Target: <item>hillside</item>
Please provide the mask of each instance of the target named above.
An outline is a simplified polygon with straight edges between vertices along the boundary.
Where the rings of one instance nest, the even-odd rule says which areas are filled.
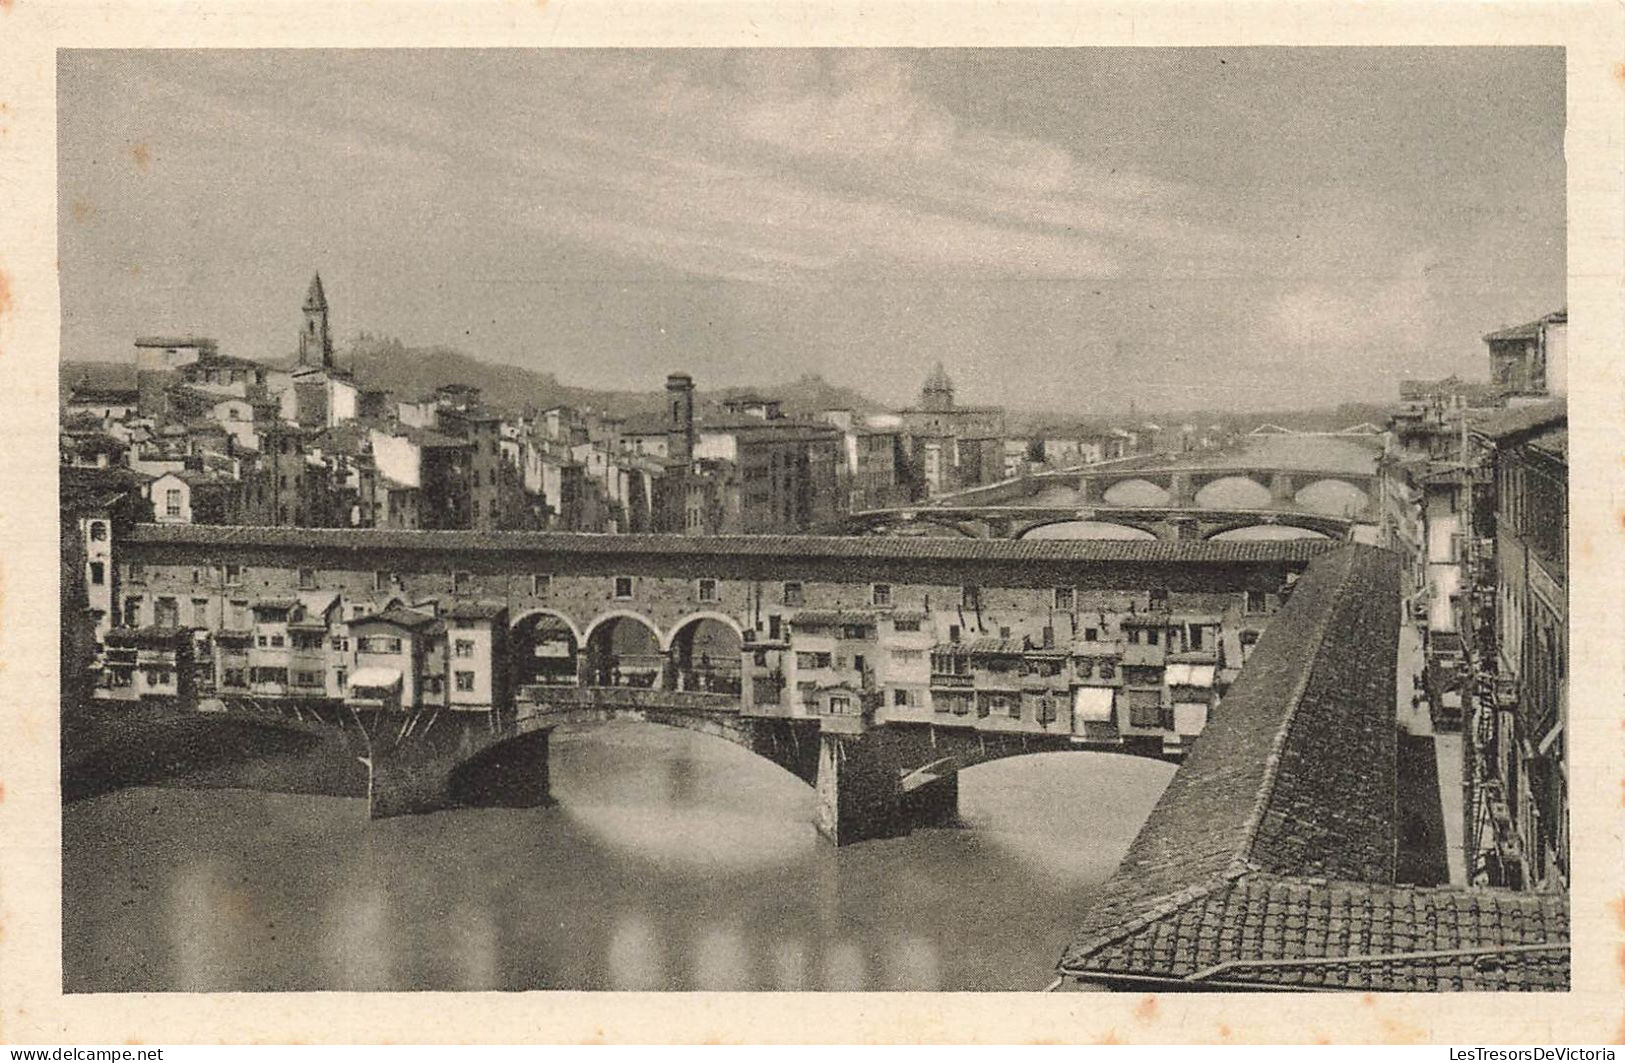
[[[564,404],[626,416],[657,412],[665,406],[656,380],[649,391],[614,391],[583,388],[562,383],[553,373],[486,362],[450,347],[410,347],[395,339],[364,336],[352,341],[338,358],[366,387],[383,388],[398,397],[419,397],[446,383],[464,383],[480,388],[485,400],[501,411],[518,413],[528,407],[538,409]],[[1292,430],[1329,431],[1368,421],[1384,424],[1388,409],[1376,404],[1352,403],[1322,409],[1257,413],[1226,411],[1141,411],[1137,419],[1162,424],[1224,425],[1245,432],[1266,421]],[[699,391],[699,405],[705,409],[732,395],[755,393],[781,399],[788,414],[796,415],[843,408],[869,414],[886,408],[855,389],[836,385],[815,374],[806,374],[790,382]],[[1009,410],[1009,430],[1019,436],[1053,427],[1080,425],[1099,428],[1127,425],[1127,417],[1094,417],[1026,409]],[[63,389],[82,379],[101,385],[134,384],[133,364],[126,362],[63,361],[58,375]]]
[[[583,388],[561,383],[553,373],[485,362],[450,347],[410,347],[395,339],[364,337],[352,341],[337,360],[368,388],[382,388],[401,398],[424,396],[445,383],[463,383],[479,388],[486,401],[501,411],[517,413],[528,407],[542,409],[557,405],[570,405],[624,416],[660,411],[664,405],[662,393],[656,390],[633,392]],[[791,382],[698,391],[700,406],[709,406],[735,394],[756,393],[780,399],[789,414],[811,414],[823,409],[848,408],[864,412],[877,412],[884,407],[853,389],[836,386],[811,373]],[[58,378],[63,390],[82,379],[98,385],[134,385],[134,366],[128,362],[63,361]]]

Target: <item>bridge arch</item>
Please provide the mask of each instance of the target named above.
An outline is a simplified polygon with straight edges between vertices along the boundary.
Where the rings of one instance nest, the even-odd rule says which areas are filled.
[[[1335,538],[1328,531],[1312,526],[1307,522],[1284,520],[1267,521],[1255,519],[1230,523],[1210,531],[1204,538],[1211,541],[1255,540],[1326,539]]]
[[[582,685],[645,688],[661,688],[665,687],[666,659],[662,635],[656,624],[644,615],[631,610],[616,609],[601,614],[588,625],[581,645],[586,659]]]
[[[516,687],[534,684],[573,685],[579,681],[579,665],[585,641],[572,619],[565,614],[552,609],[536,608],[522,613],[510,624],[508,640],[511,676]]]
[[[1023,504],[1037,506],[1075,506],[1083,504],[1083,495],[1073,481],[1054,480],[1049,482],[1035,481],[1036,491],[1025,500]]]
[[[1156,483],[1144,476],[1127,476],[1109,481],[1100,498],[1109,505],[1151,507],[1167,506],[1172,500],[1172,492],[1166,487]]]
[[[1138,522],[1095,518],[1064,517],[1035,523],[1022,529],[1014,538],[1021,539],[1067,539],[1072,538],[1089,539],[1154,540],[1159,537],[1152,528]],[[1069,530],[1080,534],[1066,534]]]
[[[1351,480],[1328,474],[1301,485],[1296,492],[1295,501],[1306,509],[1316,512],[1334,516],[1353,517],[1368,511],[1373,501],[1369,492]]]
[[[742,644],[744,639],[744,628],[737,619],[723,612],[708,610],[699,610],[686,615],[674,624],[661,641],[662,650],[669,651],[677,640],[679,634],[686,628],[704,620],[715,621],[729,628]]]
[[[741,693],[744,629],[733,618],[718,612],[704,611],[688,615],[671,629],[665,647],[675,690],[737,695]]]
[[[740,746],[812,786],[817,780],[819,741],[817,721],[743,718],[737,712],[627,706],[620,707],[573,705],[522,721],[515,730],[486,742],[449,765],[447,788],[453,803],[471,805],[534,804],[549,791],[548,764],[551,733],[559,726],[581,727],[618,721],[645,723],[702,734]],[[652,693],[644,697],[660,701],[672,699],[671,693]]]
[[[1197,507],[1208,509],[1267,509],[1271,507],[1272,499],[1269,484],[1258,477],[1240,473],[1227,472],[1222,475],[1214,477],[1201,484],[1194,494],[1194,502]]]

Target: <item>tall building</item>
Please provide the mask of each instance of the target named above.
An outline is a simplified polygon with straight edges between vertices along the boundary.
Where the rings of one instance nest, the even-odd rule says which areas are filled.
[[[298,364],[302,367],[330,369],[334,368],[333,347],[328,316],[328,305],[319,272],[313,276],[302,308],[303,318],[298,347]]]
[[[1493,384],[1509,404],[1540,400],[1550,396],[1566,395],[1567,372],[1566,341],[1567,311],[1561,309],[1533,321],[1488,334],[1484,339],[1489,349]]]
[[[1554,401],[1508,410],[1473,427],[1479,490],[1493,490],[1494,516],[1475,525],[1468,568],[1471,596],[1464,598],[1463,633],[1466,639],[1473,705],[1472,725],[1463,732],[1468,791],[1466,832],[1474,876],[1491,884],[1530,889],[1563,889],[1569,878],[1567,686],[1568,643],[1567,586],[1568,468],[1565,404]]]
[[[675,462],[686,462],[693,457],[695,442],[694,387],[692,378],[687,373],[673,373],[667,376],[666,387],[670,416],[668,427],[667,456]]]
[[[953,381],[939,362],[923,384],[919,406],[899,411],[911,476],[928,496],[1002,479],[1004,468],[1005,417],[1003,408],[962,406],[957,403]]]

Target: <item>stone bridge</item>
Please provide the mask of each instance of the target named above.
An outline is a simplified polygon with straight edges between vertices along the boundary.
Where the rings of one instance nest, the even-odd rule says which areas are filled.
[[[326,638],[296,651],[337,668],[357,669],[363,649],[336,625],[404,606],[457,625],[459,608],[472,605],[490,628],[427,636],[414,650],[454,665],[452,637],[481,639],[491,694],[481,701],[427,698],[423,689],[371,719],[365,701],[330,688],[326,697],[360,720],[373,809],[380,816],[470,804],[534,803],[547,800],[546,745],[557,725],[626,716],[712,734],[751,749],[818,788],[822,829],[840,842],[887,835],[950,814],[959,769],[996,757],[1059,749],[1096,749],[1159,757],[1181,753],[1200,732],[1226,685],[1306,567],[1340,545],[1331,541],[1036,541],[790,536],[699,537],[136,525],[115,541],[116,600],[150,614],[186,605],[205,678],[224,678],[248,624],[258,625],[256,604],[284,612],[296,600],[327,617]],[[255,643],[256,661],[292,665],[294,648]],[[264,694],[297,714],[300,699]]]
[[[1333,540],[1349,540],[1363,518],[1328,515],[1295,507],[1284,509],[1249,510],[1121,506],[997,505],[963,504],[939,501],[934,504],[857,512],[848,517],[843,530],[856,534],[912,534],[938,527],[968,538],[1021,539],[1045,527],[1082,522],[1118,526],[1134,536],[1169,541],[1214,539],[1227,533],[1264,526],[1297,529]]]
[[[1134,458],[1064,470],[1033,473],[940,496],[918,506],[856,512],[846,522],[847,531],[868,532],[914,523],[945,523],[972,537],[1018,537],[1040,526],[1067,520],[1101,521],[1141,529],[1163,539],[1207,538],[1236,528],[1273,523],[1302,528],[1340,539],[1351,525],[1378,521],[1381,485],[1375,469],[1308,469],[1245,461],[1173,464],[1158,459]],[[1215,488],[1223,488],[1229,499],[1217,500]]]
[[[1169,761],[1159,742],[1092,743],[1067,734],[987,733],[918,723],[893,723],[854,730],[845,720],[747,714],[730,695],[663,690],[539,687],[524,690],[513,712],[494,719],[426,709],[373,737],[369,799],[373,819],[424,813],[459,807],[532,807],[550,804],[549,741],[554,729],[623,720],[653,723],[709,735],[744,747],[814,787],[818,796],[817,829],[838,845],[907,834],[916,827],[950,825],[958,821],[958,772],[981,763],[1025,754],[1066,751],[1109,752]]]

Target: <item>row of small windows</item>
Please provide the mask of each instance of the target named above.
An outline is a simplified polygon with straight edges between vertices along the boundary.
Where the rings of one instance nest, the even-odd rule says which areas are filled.
[[[1054,611],[1073,612],[1078,607],[1075,587],[1057,586],[1051,591]],[[805,585],[799,581],[784,581],[781,585],[781,601],[785,606],[798,607],[805,605]],[[869,602],[873,607],[886,608],[894,604],[893,584],[876,582],[870,585]],[[695,584],[698,601],[713,603],[720,601],[720,585],[717,578],[701,577]],[[613,597],[628,601],[636,596],[636,576],[623,575],[613,577]],[[1251,615],[1268,612],[1268,594],[1259,590],[1246,590],[1245,611]],[[965,584],[961,589],[960,607],[971,610],[980,609],[980,587]],[[552,591],[551,574],[532,574],[531,581],[532,596],[547,597]],[[300,590],[317,590],[319,585],[316,570],[306,568],[297,570],[297,583]],[[1154,588],[1147,593],[1150,611],[1159,611],[1168,609],[1168,591]],[[242,565],[225,564],[222,569],[224,582],[228,586],[242,585]],[[463,593],[471,590],[472,574],[465,571],[453,571],[453,593]],[[374,589],[381,592],[391,590],[395,575],[386,569],[374,572]],[[128,577],[132,582],[144,582],[145,572],[142,562],[129,562]],[[100,562],[91,562],[91,582],[99,586],[104,580]],[[202,583],[201,570],[193,569],[193,583]]]

